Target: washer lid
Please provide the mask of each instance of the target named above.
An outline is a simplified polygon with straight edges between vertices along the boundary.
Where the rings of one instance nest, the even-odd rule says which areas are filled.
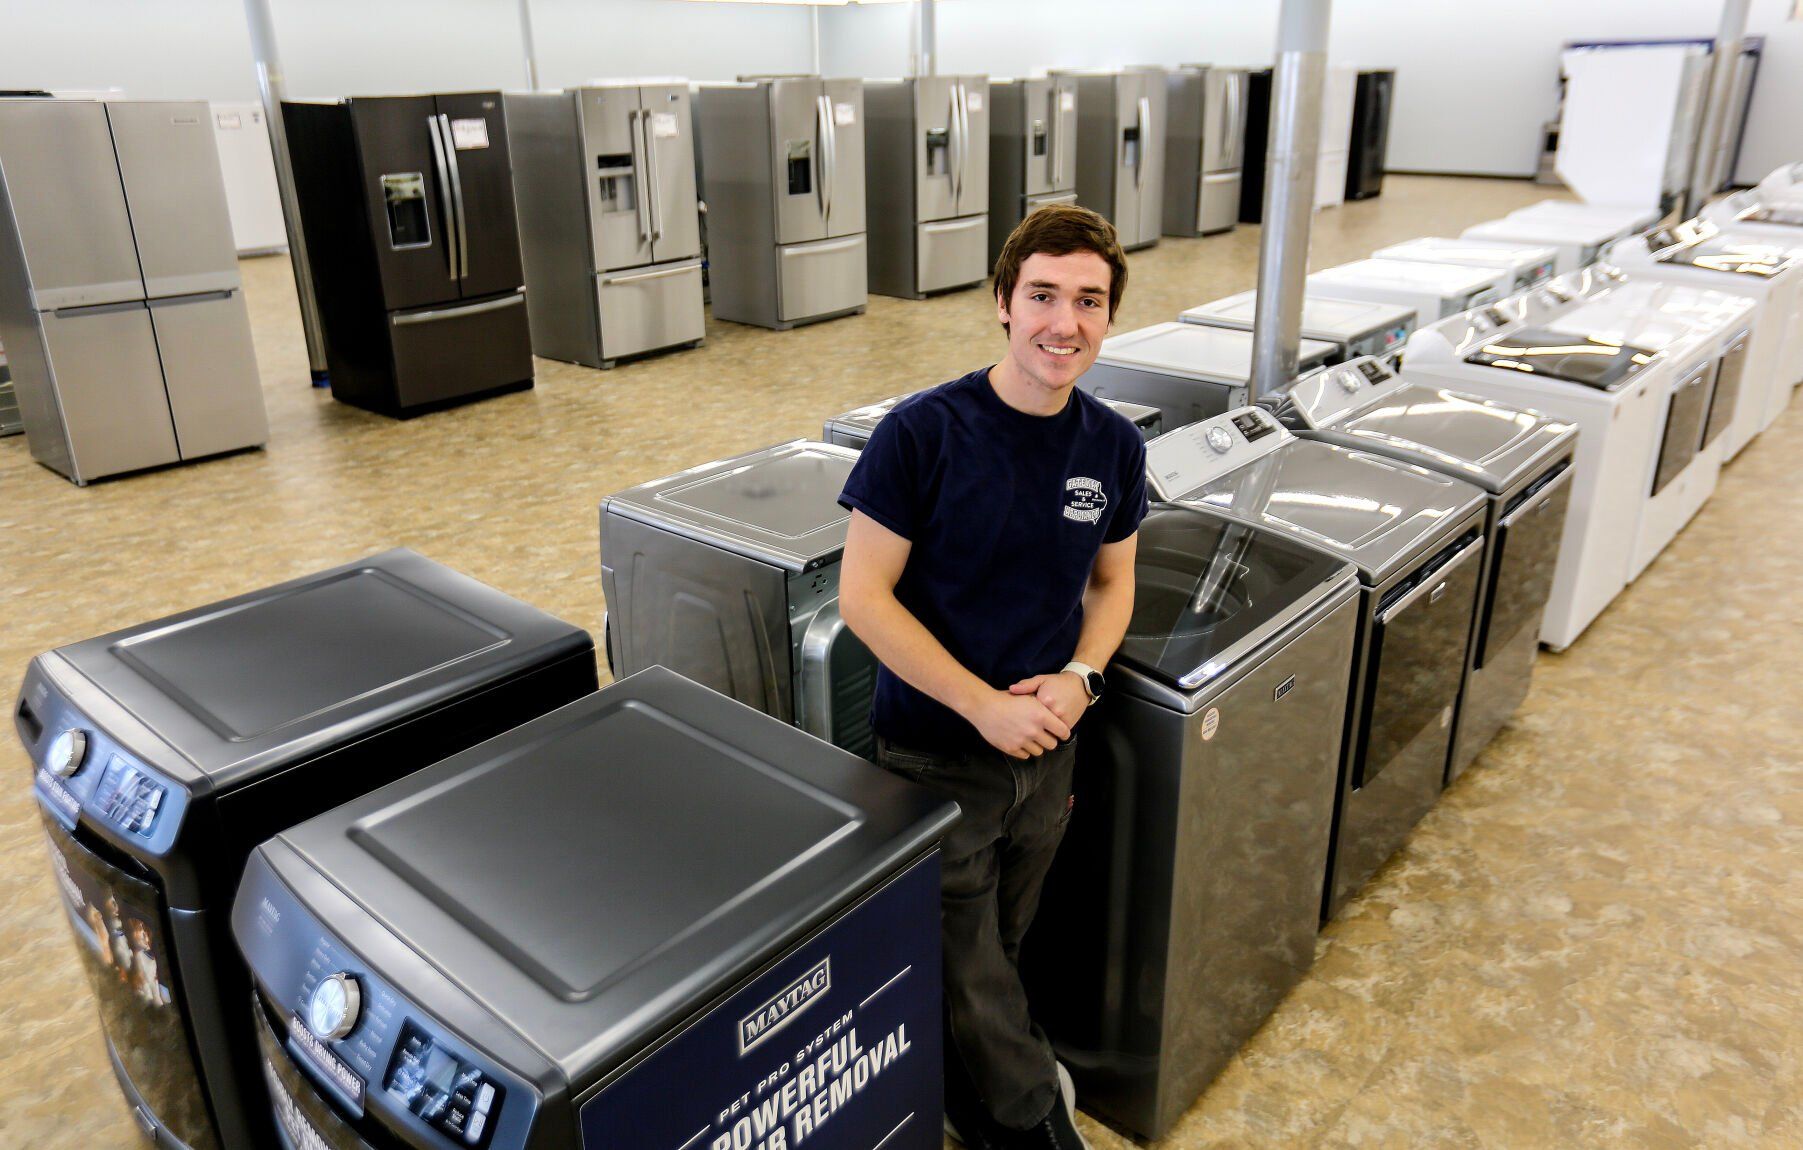
[[[850,514],[836,501],[859,454],[854,450],[806,440],[796,441],[704,465],[610,496],[603,503],[603,514],[620,514],[794,571],[806,570],[837,558],[842,552]]]
[[[1737,217],[1738,220],[1779,225],[1790,227],[1803,227],[1803,204],[1766,204],[1748,210]]]
[[[278,873],[304,863],[303,881],[322,876],[362,910],[324,922],[325,927],[438,1018],[469,1012],[445,1008],[445,997],[466,995],[561,1067],[575,1092],[671,1030],[773,956],[932,846],[958,816],[955,804],[663,668],[652,668],[298,826],[261,850]],[[400,977],[423,962],[445,979]]]
[[[1461,232],[1462,237],[1505,240],[1517,242],[1576,245],[1585,247],[1598,246],[1620,234],[1620,229],[1606,222],[1581,218],[1520,217],[1512,216],[1475,225]]]
[[[1277,534],[1196,508],[1160,505],[1148,513],[1139,530],[1134,611],[1116,659],[1173,687],[1189,690],[1208,685],[1260,650],[1264,641],[1329,596],[1355,573],[1347,562]]]
[[[1494,285],[1497,277],[1494,269],[1396,259],[1367,258],[1328,268],[1311,274],[1307,279],[1312,287],[1323,291],[1337,284],[1356,284],[1425,291],[1449,298],[1466,295]]]
[[[1571,382],[1602,391],[1615,391],[1656,361],[1659,351],[1623,343],[1607,342],[1591,335],[1545,328],[1524,328],[1487,340],[1464,357],[1467,363]]]
[[[914,393],[909,392],[890,397],[880,401],[853,409],[828,421],[827,427],[857,431],[866,441],[878,423],[899,403]]]
[[[1097,362],[1211,382],[1242,385],[1250,380],[1253,342],[1250,332],[1178,322],[1166,322],[1105,339]],[[1303,338],[1299,351],[1299,371],[1306,371],[1325,362],[1337,350],[1334,344]]]
[[[1770,279],[1787,270],[1793,263],[1792,251],[1778,245],[1764,244],[1722,235],[1714,235],[1692,243],[1679,246],[1658,255],[1659,262],[1696,267],[1720,273]]]
[[[140,753],[155,766],[190,784],[204,780],[216,788],[264,775],[555,659],[593,648],[586,632],[406,549],[398,550],[60,649],[55,653],[189,762],[177,764],[145,747]],[[128,732],[113,731],[115,737],[129,744]]]
[[[1557,253],[1551,246],[1466,238],[1422,237],[1410,241],[1378,249],[1372,254],[1379,258],[1439,262],[1505,268],[1554,262]]]
[[[1300,333],[1303,337],[1345,344],[1373,333],[1401,326],[1413,326],[1416,316],[1413,308],[1383,302],[1342,300],[1313,295],[1304,295]],[[1186,310],[1180,317],[1183,321],[1250,331],[1254,324],[1257,294],[1254,289]]]

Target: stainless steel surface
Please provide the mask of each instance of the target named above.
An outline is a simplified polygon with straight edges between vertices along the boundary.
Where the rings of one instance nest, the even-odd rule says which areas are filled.
[[[220,164],[208,106],[202,102],[113,102],[106,105],[118,170],[124,188],[146,294],[151,298],[238,289],[240,280]]]
[[[450,186],[450,171],[447,158],[448,144],[443,132],[442,117],[433,115],[426,118],[427,129],[431,144],[439,188],[448,190]],[[460,248],[454,210],[447,210],[442,215],[449,279],[454,282],[462,278],[462,272],[459,261]]]
[[[180,457],[190,459],[261,445],[268,441],[268,423],[260,387],[248,313],[242,292],[150,301],[149,312]]]
[[[80,484],[109,475],[176,462],[180,459],[148,308],[140,302],[42,314],[41,331],[50,374],[44,382],[30,381],[32,391],[47,384],[55,421],[47,425],[32,419],[34,406],[23,403],[27,380],[18,379],[32,456]]]
[[[1301,301],[1305,294],[1309,228],[1314,204],[1322,102],[1326,68],[1326,39],[1332,0],[1283,0],[1280,10],[1270,134],[1267,149],[1258,280],[1260,291],[1254,331],[1253,395],[1261,397],[1281,388],[1298,373]]]
[[[1099,212],[1115,226],[1124,248],[1130,250],[1156,243],[1161,230],[1164,174],[1165,75],[1163,69],[1149,68],[1120,72],[1052,72],[1056,79],[1073,79],[1077,85],[1078,134],[1073,184],[1081,204]]]
[[[702,297],[702,268],[698,259],[646,270],[606,274],[599,278],[601,357],[603,363],[627,356],[701,340],[705,334],[705,314]]]
[[[1706,104],[1685,191],[1680,213],[1685,219],[1696,215],[1719,188],[1727,173],[1729,150],[1724,144],[1732,108],[1736,101],[1737,74],[1741,61],[1742,47],[1751,0],[1722,0],[1721,16],[1713,44]]]
[[[1387,355],[1399,352],[1416,325],[1415,309],[1372,301],[1339,300],[1312,294],[1303,297],[1299,327],[1302,339],[1328,342],[1336,345],[1335,362],[1365,355]],[[1257,290],[1242,292],[1184,311],[1178,318],[1183,322],[1248,331],[1254,330],[1257,312]]]
[[[1559,496],[1568,488],[1572,472],[1568,468],[1551,482],[1508,514],[1499,519],[1499,526],[1506,529],[1515,527],[1531,516],[1541,511],[1550,501]]]
[[[466,279],[470,276],[469,234],[460,166],[449,116],[441,113],[438,117],[450,174],[450,187],[451,201],[455,222],[455,237],[457,248],[457,278]]]
[[[982,281],[986,273],[989,133],[986,77],[977,76],[939,76],[868,82],[864,90],[866,132],[865,175],[870,201],[869,290],[876,293],[913,298]],[[971,111],[971,89],[977,89],[978,110]]]
[[[1078,381],[1078,386],[1099,398],[1128,400],[1160,408],[1167,429],[1180,427],[1249,403],[1252,338],[1249,333],[1172,322],[1107,338],[1097,361]],[[1338,351],[1335,345],[1320,341],[1305,341],[1300,351],[1305,369],[1323,366]]]
[[[992,266],[1009,234],[1024,217],[1046,203],[1075,202],[1074,175],[1069,157],[1077,131],[1077,83],[1071,76],[992,81],[988,86],[987,120],[986,173],[990,238],[985,259]]]
[[[435,307],[414,311],[389,313],[392,326],[400,327],[451,319],[497,311],[523,305],[526,301],[524,290],[520,289],[509,295],[452,307]]]
[[[1483,552],[1484,540],[1480,537],[1462,548],[1427,580],[1419,584],[1389,606],[1378,613],[1377,621],[1385,626],[1425,597],[1436,603],[1446,594],[1449,585],[1448,581],[1458,568]]]
[[[778,252],[778,316],[783,322],[792,323],[849,312],[865,306],[867,299],[867,246],[865,236],[855,235],[844,239],[829,239],[812,243],[784,245]]]

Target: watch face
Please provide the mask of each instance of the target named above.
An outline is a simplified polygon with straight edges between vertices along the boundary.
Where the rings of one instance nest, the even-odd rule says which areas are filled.
[[[1102,694],[1105,686],[1105,679],[1101,672],[1092,671],[1086,677],[1086,683],[1089,694],[1092,700],[1099,698]]]

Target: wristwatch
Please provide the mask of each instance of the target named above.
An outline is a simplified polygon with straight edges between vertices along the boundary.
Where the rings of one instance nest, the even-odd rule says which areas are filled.
[[[1064,672],[1072,672],[1078,676],[1083,685],[1091,705],[1100,699],[1107,684],[1101,672],[1083,663],[1073,660],[1060,669]]]

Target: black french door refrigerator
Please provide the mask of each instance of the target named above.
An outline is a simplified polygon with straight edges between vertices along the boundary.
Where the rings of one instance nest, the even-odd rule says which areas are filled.
[[[333,396],[342,401],[392,416],[405,417],[532,384],[532,361],[506,124],[499,92],[359,98],[327,103],[292,103],[284,108],[303,226],[325,335]]]

